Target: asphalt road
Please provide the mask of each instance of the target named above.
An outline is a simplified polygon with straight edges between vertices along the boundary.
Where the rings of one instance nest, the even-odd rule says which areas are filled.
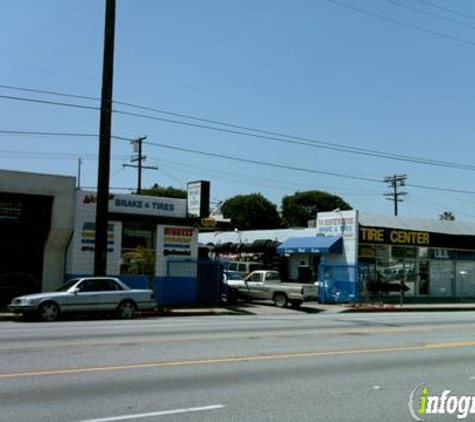
[[[408,404],[410,392],[423,382],[434,395],[449,389],[452,395],[475,395],[475,312],[451,313],[363,314],[269,314],[257,316],[229,316],[143,319],[131,321],[104,320],[98,321],[66,321],[55,323],[0,322],[0,421],[19,422],[65,422],[164,421],[411,421]],[[459,420],[456,415],[439,415],[425,414],[423,420]]]

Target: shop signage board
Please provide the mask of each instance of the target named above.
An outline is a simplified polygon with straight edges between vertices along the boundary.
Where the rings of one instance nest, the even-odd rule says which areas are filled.
[[[196,277],[196,266],[195,261],[198,255],[198,230],[193,228],[180,226],[166,226],[157,226],[157,241],[156,264],[156,275],[163,277],[167,275],[167,264],[170,260],[181,261],[185,262],[190,259],[190,265],[183,265],[181,268],[182,272],[181,276],[192,277]]]
[[[111,194],[109,197],[108,208],[110,213],[134,214],[156,216],[182,218],[186,218],[186,200],[177,198],[165,198],[145,196],[118,194]],[[78,192],[78,205],[87,208],[96,208],[97,198],[96,193],[88,192]]]
[[[335,263],[345,263],[351,265],[357,263],[357,249],[358,233],[357,229],[358,225],[358,213],[354,210],[347,211],[338,211],[318,213],[316,223],[317,231],[317,235],[326,236],[341,236],[343,239],[343,253],[338,255],[334,254],[328,256],[328,260]]]
[[[210,189],[210,181],[196,181],[194,182],[189,182],[187,185],[187,211],[188,217],[193,218],[207,218],[209,215]]]
[[[459,235],[401,229],[396,228],[359,226],[359,237],[360,243],[367,244],[382,244],[398,246],[412,246],[427,247],[447,249],[450,248],[475,250],[475,237],[461,234]]]

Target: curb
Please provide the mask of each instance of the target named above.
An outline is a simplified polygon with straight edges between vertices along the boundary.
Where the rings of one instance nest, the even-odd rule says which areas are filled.
[[[421,307],[393,305],[382,305],[384,306],[359,307],[343,306],[339,308],[327,309],[323,309],[318,312],[323,314],[327,313],[331,314],[342,313],[395,313],[434,312],[444,312],[442,311],[452,312],[475,311],[475,305],[465,306],[433,306]],[[166,309],[158,311],[148,311],[140,312],[138,318],[181,317],[204,316],[237,315],[248,315],[250,313],[222,308],[207,308],[203,309]],[[5,312],[0,314],[0,321],[7,321],[20,320],[22,316],[11,313]]]
[[[397,306],[385,306],[381,307],[370,307],[348,308],[341,312],[350,313],[372,313],[395,312],[439,312],[443,311],[452,312],[475,311],[475,306],[469,307],[438,307],[434,306],[428,307],[415,307],[407,306],[403,307]]]

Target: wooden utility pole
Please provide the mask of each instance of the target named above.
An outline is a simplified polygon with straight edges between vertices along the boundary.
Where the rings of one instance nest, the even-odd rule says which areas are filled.
[[[158,167],[154,166],[144,166],[143,163],[146,159],[146,155],[143,155],[143,150],[142,145],[144,140],[147,139],[147,136],[137,138],[136,140],[130,141],[133,147],[133,151],[135,155],[130,159],[132,163],[136,162],[138,164],[123,164],[124,167],[130,167],[138,169],[138,181],[137,194],[141,195],[142,187],[142,169],[149,169],[158,170]]]
[[[384,181],[390,185],[388,187],[392,189],[392,192],[384,194],[388,200],[392,200],[394,203],[394,215],[397,216],[398,214],[398,203],[403,201],[402,197],[408,193],[406,192],[399,192],[399,188],[405,185],[405,180],[406,182],[407,176],[405,175],[395,175],[386,177]]]
[[[116,4],[115,0],[106,0],[103,70],[100,123],[99,156],[97,194],[96,224],[95,231],[94,272],[96,276],[106,275],[107,257],[108,213],[110,170],[111,130],[112,106],[113,80],[114,45],[115,25],[115,16]]]

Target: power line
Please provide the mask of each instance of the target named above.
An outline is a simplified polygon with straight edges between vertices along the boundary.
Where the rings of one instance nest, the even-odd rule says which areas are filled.
[[[457,10],[441,6],[433,2],[426,0],[417,0],[421,3],[432,6],[433,7],[462,17],[475,20],[475,16],[473,15],[458,11]]]
[[[357,180],[376,183],[381,183],[381,180],[356,176],[353,176],[330,172],[304,168],[283,164],[273,163],[262,161],[227,155],[191,149],[153,142],[145,142],[146,144],[154,146],[173,150],[218,158],[226,159],[228,160],[242,162],[276,168],[324,175]]]
[[[31,159],[31,158],[48,159],[64,159],[70,158],[75,160],[79,158],[85,159],[98,160],[98,154],[86,154],[82,152],[74,153],[49,152],[35,151],[8,150],[0,150],[2,157],[8,156],[18,158],[23,158],[23,157]],[[112,159],[123,161],[129,157],[126,155],[111,155]]]
[[[475,46],[475,42],[440,32],[429,29],[386,16],[382,14],[358,7],[336,0],[326,0],[326,1],[340,6],[359,13],[364,14],[380,19],[387,21],[409,28],[422,32],[440,37],[468,45]]]
[[[154,142],[146,142],[149,145],[184,152],[225,159],[270,167],[303,172],[317,174],[362,181],[376,183],[382,183],[383,181],[379,179],[368,178],[337,173],[304,168],[297,167],[284,164],[273,163],[226,155],[190,149]],[[466,194],[475,195],[475,191],[460,190],[430,186],[413,184],[406,184],[406,186],[422,189]]]
[[[427,165],[473,171],[475,166],[461,163],[456,163],[411,156],[355,147],[342,144],[320,141],[299,136],[290,135],[249,127],[200,118],[183,114],[169,112],[155,108],[138,106],[130,103],[120,102],[114,101],[115,104],[120,104],[131,107],[179,117],[200,122],[220,125],[224,127],[234,128],[239,130],[228,129],[170,119],[113,109],[113,113],[152,120],[202,129],[217,131],[242,136],[246,136],[284,143],[297,145],[314,148],[324,149],[354,154]],[[90,110],[99,110],[99,107],[85,106],[54,101],[38,100],[30,98],[0,95],[0,98],[22,101],[37,102],[50,105],[80,108],[84,108]],[[14,89],[24,91],[46,93],[51,95],[70,96],[69,94],[26,88],[13,87],[6,85],[0,85],[0,88]],[[96,98],[76,95],[70,95],[74,98],[84,98],[92,100],[97,100]]]
[[[414,11],[414,12],[426,15],[448,22],[461,26],[466,28],[475,29],[475,26],[458,21],[454,19],[448,18],[438,14],[426,11],[427,10],[422,9],[402,3],[396,0],[387,0],[388,2],[403,8]]]
[[[232,160],[235,161],[284,169],[344,178],[377,183],[381,183],[382,180],[341,174],[302,168],[280,164],[263,162],[261,161],[242,158],[184,148],[164,144],[147,142],[147,144],[158,147],[207,156]],[[0,150],[1,155],[9,155],[14,156],[23,155],[29,158],[35,158],[52,159],[56,158],[61,159],[67,158],[76,159],[80,157],[84,159],[91,159],[98,160],[97,154],[45,152],[41,152],[12,150]],[[475,191],[471,191],[414,184],[406,184],[406,186],[419,189],[474,195]],[[63,135],[63,133],[45,132],[30,132],[25,133],[32,134],[36,134]],[[113,155],[112,158],[116,160],[123,160],[129,157],[125,155]],[[114,139],[122,140],[130,142],[133,138],[117,136],[113,136]],[[18,134],[24,132],[18,131],[14,131]],[[0,130],[0,133],[9,132]],[[87,134],[82,134],[85,136],[92,136]],[[77,134],[69,134],[72,136]]]
[[[67,137],[84,137],[97,138],[97,134],[76,133],[66,132],[56,132],[34,131],[28,131],[6,130],[0,130],[0,134],[16,135],[37,136],[53,136],[58,137],[56,136]]]

